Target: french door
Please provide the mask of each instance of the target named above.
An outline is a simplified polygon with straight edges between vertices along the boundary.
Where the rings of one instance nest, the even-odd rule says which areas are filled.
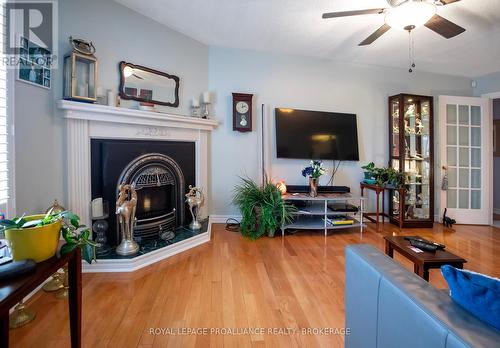
[[[442,189],[440,197],[440,216],[447,207],[447,215],[454,219],[460,224],[490,224],[492,213],[491,207],[492,197],[492,142],[491,136],[492,122],[489,98],[439,96],[439,104],[441,180],[447,174],[448,182],[447,189]]]

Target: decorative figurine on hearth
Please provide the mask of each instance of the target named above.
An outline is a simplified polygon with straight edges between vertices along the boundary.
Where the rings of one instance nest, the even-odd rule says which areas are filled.
[[[204,203],[204,196],[201,189],[197,187],[193,187],[192,185],[189,185],[189,193],[185,194],[186,198],[186,203],[188,204],[193,220],[188,227],[192,230],[197,230],[201,229],[202,225],[198,220],[199,210],[200,206]]]
[[[137,253],[139,250],[139,245],[133,239],[133,233],[137,201],[137,194],[133,185],[119,185],[119,195],[116,204],[116,214],[119,222],[122,239],[115,252],[120,255],[131,255]]]

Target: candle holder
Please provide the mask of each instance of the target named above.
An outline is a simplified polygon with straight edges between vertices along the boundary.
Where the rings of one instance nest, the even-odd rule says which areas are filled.
[[[51,276],[52,279],[46,283],[44,285],[42,289],[46,292],[54,292],[59,290],[63,288],[64,286],[61,275],[58,271]]]
[[[191,112],[192,117],[194,117],[199,118],[200,116],[200,106],[193,106],[191,107],[192,109],[192,114]]]
[[[203,117],[201,118],[206,119],[210,118],[209,117],[209,107],[211,103],[209,102],[203,102]]]
[[[67,298],[69,293],[68,274],[68,265],[66,264],[63,268],[63,272],[62,276],[63,286],[56,294],[55,297],[59,299],[63,299]]]
[[[12,329],[18,328],[25,325],[34,320],[36,316],[35,312],[27,308],[22,299],[16,306],[14,310],[9,317],[9,327]]]
[[[97,244],[96,250],[96,254],[99,256],[105,255],[109,253],[110,249],[106,244],[107,242],[107,232],[109,225],[106,219],[109,217],[109,206],[108,201],[102,200],[102,210],[99,202],[95,203],[95,199],[92,204],[91,211],[91,219],[94,220],[92,226],[92,230],[95,234],[95,240]]]

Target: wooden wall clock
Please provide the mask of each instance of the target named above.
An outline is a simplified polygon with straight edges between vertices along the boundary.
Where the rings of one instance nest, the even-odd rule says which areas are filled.
[[[253,94],[232,93],[233,97],[233,131],[246,132],[252,132],[252,100]]]

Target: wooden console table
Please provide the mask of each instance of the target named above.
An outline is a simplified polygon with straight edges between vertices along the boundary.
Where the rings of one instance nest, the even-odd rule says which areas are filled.
[[[379,217],[382,216],[382,223],[386,222],[385,221],[384,217],[390,218],[389,214],[385,213],[385,190],[390,190],[385,187],[372,184],[368,184],[361,182],[360,184],[361,196],[364,196],[364,189],[371,190],[376,193],[376,212],[365,212],[364,217],[368,220],[377,224],[377,230],[379,226]],[[382,194],[382,198],[381,207],[380,206],[380,194]],[[375,215],[375,219],[371,217]]]
[[[8,348],[9,344],[9,310],[59,269],[68,263],[69,307],[71,341],[71,347],[77,348],[81,347],[81,250],[77,248],[70,253],[63,256],[57,255],[45,261],[38,263],[34,272],[26,275],[10,279],[2,282],[0,286],[0,348]]]

